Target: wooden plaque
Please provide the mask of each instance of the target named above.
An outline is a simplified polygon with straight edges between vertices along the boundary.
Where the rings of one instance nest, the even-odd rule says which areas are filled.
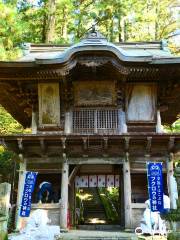
[[[40,127],[51,126],[59,126],[60,124],[60,104],[59,87],[59,83],[41,83],[39,84],[38,85],[39,105],[39,123]]]
[[[75,106],[106,106],[115,105],[116,103],[115,81],[90,81],[88,82],[78,82],[74,83],[74,92]]]

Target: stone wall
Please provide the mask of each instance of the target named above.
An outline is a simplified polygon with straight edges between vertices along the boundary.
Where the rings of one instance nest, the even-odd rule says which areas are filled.
[[[145,204],[143,203],[132,203],[131,207],[132,205],[132,228],[135,229],[135,228],[140,226],[140,222],[143,216],[143,213],[145,209]]]

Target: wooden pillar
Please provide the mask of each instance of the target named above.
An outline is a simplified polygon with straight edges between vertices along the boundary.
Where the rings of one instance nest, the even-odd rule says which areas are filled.
[[[26,167],[26,159],[24,159],[22,154],[19,154],[19,157],[21,161],[20,163],[19,174],[18,189],[17,198],[17,202],[16,215],[15,224],[16,230],[20,230],[22,226],[22,220],[21,222],[22,218],[20,216],[20,209],[22,201],[22,197],[24,188],[25,175]]]
[[[72,119],[73,121],[72,117],[73,113],[72,115],[72,111],[69,111],[65,113],[65,125],[64,130],[65,134],[71,134],[72,132]]]
[[[126,158],[123,165],[123,169],[124,187],[124,202],[125,220],[125,229],[131,229],[132,227],[132,217],[131,200],[131,181],[130,168],[129,157],[129,153],[126,153]]]
[[[122,133],[127,133],[127,129],[126,118],[125,113],[121,107],[119,110],[119,132]]]
[[[159,108],[157,111],[157,118],[156,129],[156,133],[163,133],[163,131],[164,133],[163,128],[161,124],[161,116]]]
[[[69,188],[69,199],[70,213],[71,225],[74,226],[75,224],[75,217],[74,219],[75,213],[74,215],[75,209],[75,199],[74,201],[75,197],[75,191],[74,184],[72,184]]]
[[[174,177],[173,163],[174,155],[173,153],[170,153],[169,159],[167,159],[167,182],[168,190],[170,201],[170,205],[171,209],[176,209],[177,207],[176,201],[178,193],[177,195],[177,188],[176,181]]]
[[[37,134],[37,116],[36,112],[32,111],[32,121],[31,126],[32,130],[32,134]]]
[[[68,227],[67,224],[68,206],[68,185],[69,181],[68,180],[69,170],[69,166],[66,159],[65,160],[62,164],[62,172],[61,189],[61,196],[60,213],[60,227],[64,229],[66,229]]]

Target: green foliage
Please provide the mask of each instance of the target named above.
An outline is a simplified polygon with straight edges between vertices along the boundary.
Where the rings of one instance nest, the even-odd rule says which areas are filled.
[[[119,196],[119,192],[117,188],[105,189],[107,188],[98,188],[100,198],[105,210],[107,219],[111,222],[115,222],[114,223],[118,221],[118,212],[116,206],[115,208],[116,203],[118,200]]]
[[[171,132],[174,133],[180,133],[180,119],[179,119],[170,126],[164,126],[165,131],[168,133],[168,132],[171,133]]]
[[[13,171],[14,167],[14,161],[18,162],[18,158],[16,154],[15,153],[11,151],[7,151],[7,150],[3,148],[5,147],[0,146],[0,173],[3,177],[4,182],[5,181],[9,181],[9,175],[11,175]]]
[[[168,234],[168,240],[179,240],[180,238],[180,233],[172,233],[174,232]]]
[[[11,59],[16,58],[21,55],[20,54],[20,50],[18,47],[19,42],[21,41],[22,31],[22,23],[21,23],[17,13],[17,9],[15,5],[10,3],[3,3],[5,2],[0,0],[0,20],[1,18],[0,25],[0,58],[3,60]]]
[[[169,213],[165,214],[164,214],[163,218],[169,221],[172,229],[173,229],[172,224],[174,222],[180,222],[180,199],[178,199],[177,202],[177,209],[171,209]],[[174,173],[174,176],[176,179],[178,191],[178,196],[180,193],[180,184],[179,186],[180,178],[180,166],[179,168],[180,159],[177,159],[176,161],[176,165]],[[168,240],[169,239],[171,240],[176,239],[174,240],[179,239],[179,235],[177,235],[174,233],[173,233],[168,236]]]
[[[23,131],[23,127],[15,120],[12,117],[4,108],[0,106],[0,134],[11,134],[22,133]]]
[[[10,175],[14,174],[13,173],[13,170],[15,165],[14,161],[18,162],[18,158],[16,154],[15,153],[11,151],[7,151],[3,146],[0,146],[0,174],[3,176],[3,180],[6,181],[10,181]],[[14,120],[10,114],[6,112],[6,110],[2,107],[0,105],[0,134],[2,135],[22,133],[23,131],[23,127],[15,120]]]
[[[93,23],[97,24],[100,31],[111,41],[117,42],[122,41],[145,41],[160,40],[164,38],[169,39],[174,32],[179,27],[180,23],[178,19],[178,0],[146,0],[142,1],[132,0],[88,0],[84,1],[78,0],[36,0],[38,1],[22,0],[7,1],[0,0],[0,59],[5,60],[19,57],[21,53],[20,47],[23,42],[27,42],[40,43],[44,42],[61,43],[73,43],[80,40],[91,27]],[[178,52],[172,43],[171,43],[172,52]],[[48,31],[50,37],[48,38]]]

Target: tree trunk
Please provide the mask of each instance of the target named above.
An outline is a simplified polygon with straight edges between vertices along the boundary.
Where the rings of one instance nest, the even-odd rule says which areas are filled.
[[[63,20],[62,32],[62,36],[64,40],[67,40],[67,9],[65,6],[63,9],[63,18],[64,22]]]
[[[110,41],[113,42],[114,40],[114,23],[113,16],[111,16],[110,30]]]
[[[158,20],[159,20],[158,16],[159,18],[159,4],[157,1],[157,5],[155,9],[156,14],[155,18],[156,16],[155,21],[155,40],[158,40],[158,36],[159,26]]]
[[[47,9],[48,9],[47,18],[46,30],[45,39],[45,43],[49,43],[53,41],[54,37],[55,23],[55,18],[56,4],[56,0],[48,0]]]
[[[122,33],[121,22],[121,18],[119,15],[118,20],[118,41],[121,42],[122,42]]]

